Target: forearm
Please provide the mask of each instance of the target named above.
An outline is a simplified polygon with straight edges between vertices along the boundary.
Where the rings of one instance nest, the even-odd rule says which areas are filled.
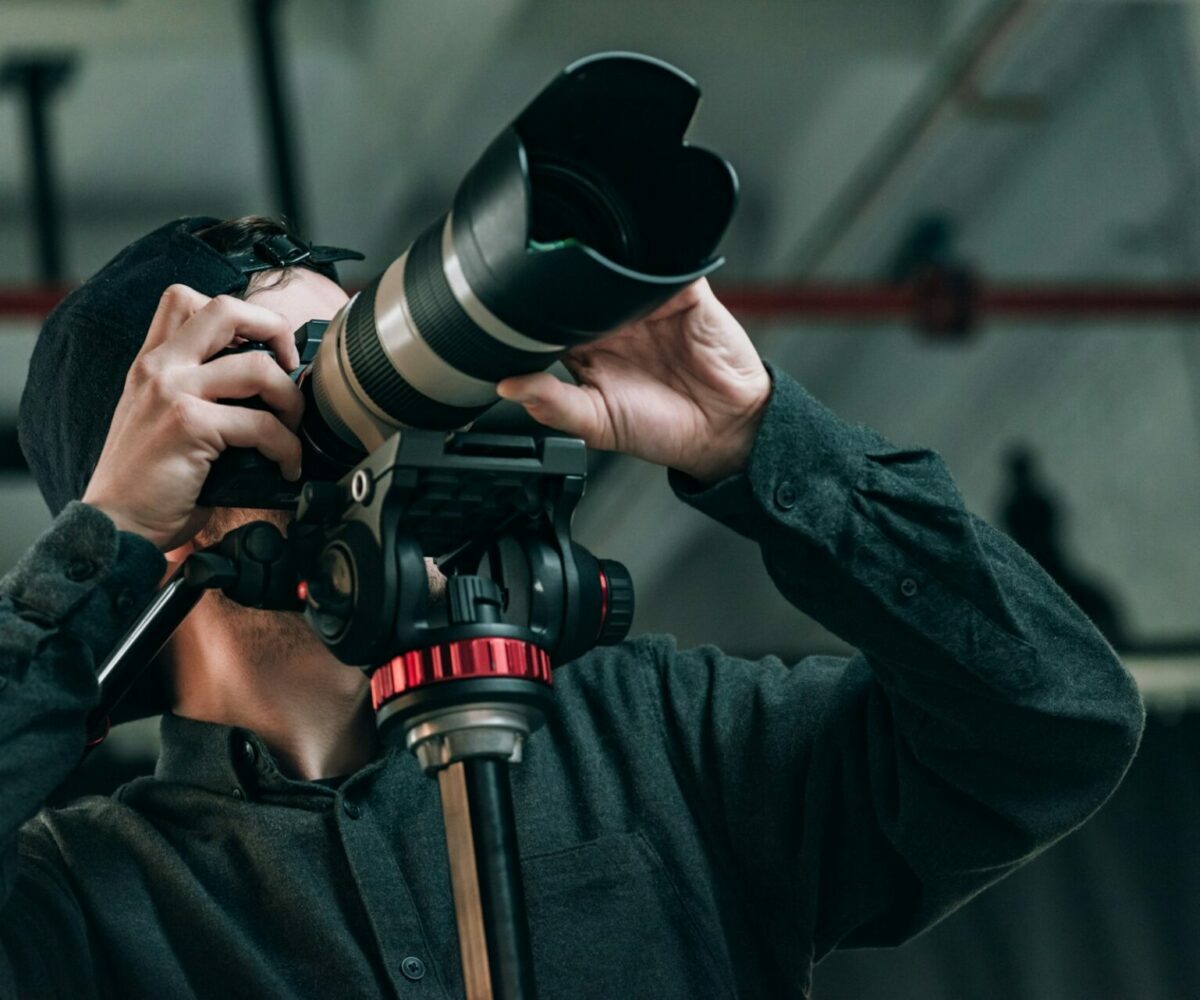
[[[770,575],[791,602],[863,652],[875,693],[860,691],[852,669],[821,725],[812,759],[831,774],[805,777],[813,796],[835,796],[836,770],[858,771],[878,807],[871,818],[923,883],[940,882],[943,892],[928,892],[926,920],[940,905],[962,897],[1084,820],[1114,789],[1136,748],[1143,712],[1132,681],[1102,638],[1037,565],[1007,538],[967,512],[940,459],[931,452],[896,449],[868,430],[845,425],[784,375],[774,372],[775,390],[745,472],[704,491],[675,478],[685,499],[760,543]],[[831,798],[823,808],[841,809]]]

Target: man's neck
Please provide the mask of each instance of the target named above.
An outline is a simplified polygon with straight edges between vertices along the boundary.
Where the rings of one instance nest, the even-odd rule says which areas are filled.
[[[368,679],[361,671],[336,661],[299,616],[235,609],[206,597],[177,631],[171,642],[175,684],[175,713],[183,717],[251,729],[267,743],[282,770],[290,777],[313,780],[351,774],[375,756],[376,736]]]

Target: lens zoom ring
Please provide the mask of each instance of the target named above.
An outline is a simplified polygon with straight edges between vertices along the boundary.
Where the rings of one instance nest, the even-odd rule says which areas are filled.
[[[482,380],[496,382],[508,376],[545,370],[557,358],[556,354],[522,351],[502,343],[477,326],[467,314],[454,296],[444,272],[441,251],[443,220],[427,229],[415,242],[410,252],[404,273],[405,294],[414,324],[426,343],[444,360],[463,373]]]
[[[397,370],[384,351],[375,322],[375,301],[380,279],[376,278],[360,294],[347,316],[345,338],[350,366],[364,391],[377,406],[403,425],[435,430],[446,430],[461,427],[488,409],[488,404],[474,407],[457,407],[434,400],[412,387]]]

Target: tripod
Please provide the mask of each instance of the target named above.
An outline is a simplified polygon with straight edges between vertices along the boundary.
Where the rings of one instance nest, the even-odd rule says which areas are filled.
[[[553,712],[552,666],[574,659],[596,645],[620,642],[632,623],[633,591],[628,572],[617,562],[597,559],[570,538],[570,521],[585,486],[586,450],[578,439],[402,430],[336,483],[306,482],[286,538],[267,521],[243,525],[208,550],[190,556],[100,667],[101,702],[93,717],[91,746],[103,739],[109,713],[206,590],[216,588],[249,607],[305,611],[308,622],[335,656],[349,664],[368,664],[377,725],[384,742],[400,739],[439,786],[467,1000],[533,1000],[535,985],[508,768],[520,762],[526,738]],[[443,600],[432,597],[425,553],[436,554],[447,579]]]

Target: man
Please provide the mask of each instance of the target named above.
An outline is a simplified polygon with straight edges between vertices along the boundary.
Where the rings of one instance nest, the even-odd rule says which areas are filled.
[[[557,717],[531,737],[513,782],[539,990],[543,997],[805,997],[813,963],[836,946],[900,943],[1082,822],[1111,794],[1135,751],[1144,715],[1134,684],[1090,624],[1018,547],[967,512],[936,455],[894,447],[867,430],[844,425],[783,373],[765,368],[742,329],[700,282],[647,319],[569,355],[575,387],[540,374],[505,380],[498,390],[547,424],[668,467],[678,496],[760,543],[768,572],[791,601],[862,650],[854,658],[750,663],[652,636],[593,652],[555,672]],[[194,503],[212,460],[226,446],[255,447],[297,477],[300,398],[283,372],[297,362],[288,334],[305,320],[332,316],[345,300],[325,257],[248,279],[245,256],[282,232],[262,225],[185,219],[138,241],[68,299],[43,330],[22,412],[25,449],[57,521],[0,587],[0,835],[3,841],[2,996],[450,997],[463,995],[436,787],[405,750],[375,746],[365,675],[334,660],[297,619],[205,599],[177,635],[172,652],[174,692],[156,776],[58,811],[37,810],[78,759],[95,687],[92,670],[153,590],[168,562],[255,512],[224,512],[210,525]],[[279,363],[261,354],[210,358],[240,337],[268,343]],[[217,401],[261,396],[269,412]]]

